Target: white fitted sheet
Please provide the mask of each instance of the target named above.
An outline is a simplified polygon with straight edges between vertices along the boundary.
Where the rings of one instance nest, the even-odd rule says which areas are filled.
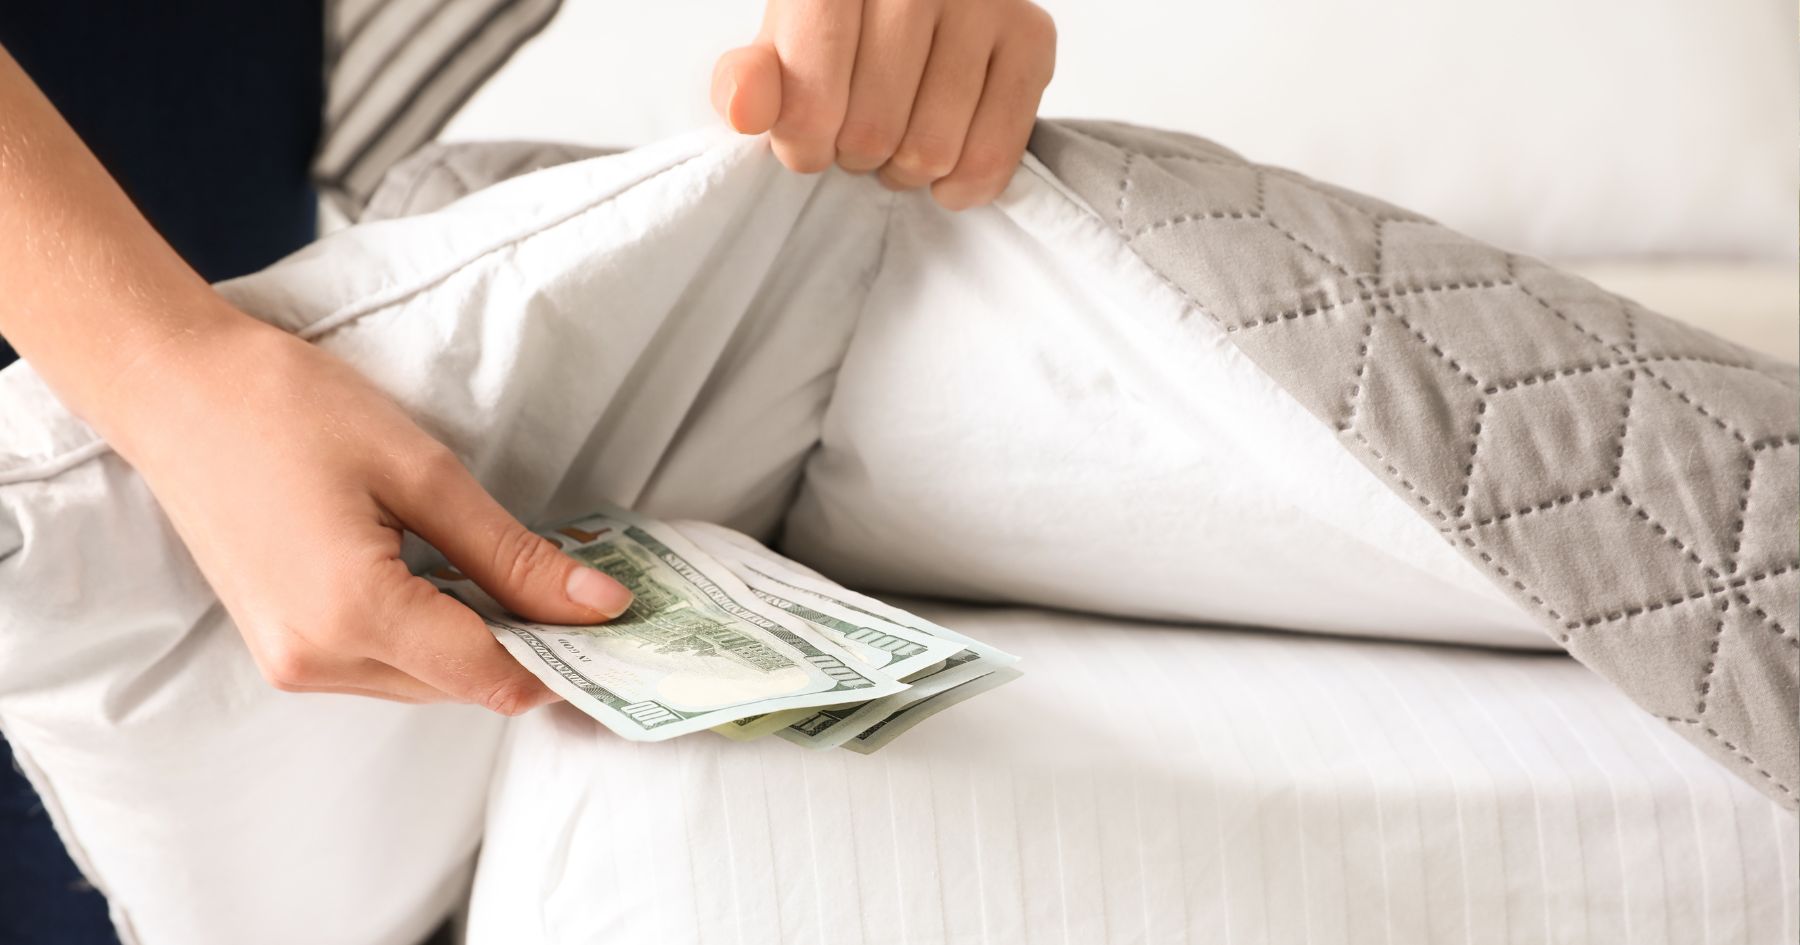
[[[1493,942],[1776,943],[1796,940],[1796,820],[1645,715],[1608,684],[1565,656],[1154,625],[1032,611],[915,604],[921,613],[1022,655],[1025,678],[926,722],[875,756],[807,752],[775,739],[745,745],[707,737],[647,745],[625,743],[570,711],[541,712],[512,726],[494,787],[471,912],[471,945],[546,943],[860,943]]]

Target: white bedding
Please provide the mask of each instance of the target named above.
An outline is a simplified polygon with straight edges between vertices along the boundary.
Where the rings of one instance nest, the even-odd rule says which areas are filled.
[[[715,520],[767,537],[787,515],[813,456],[789,538],[822,570],[925,591],[932,582],[1009,603],[1524,647],[1548,645],[1535,625],[1207,321],[1114,316],[1172,312],[1169,290],[1035,163],[1021,170],[999,206],[953,217],[849,175],[785,174],[760,142],[696,137],[522,177],[431,215],[352,228],[224,290],[249,311],[319,343],[364,372],[452,448],[515,515],[543,524],[613,501],[654,515]],[[1558,656],[1485,656],[1479,665],[1557,667],[1540,686],[1494,679],[1422,690],[1415,704],[1380,693],[1471,658],[1448,651],[1183,632],[1043,633],[1088,644],[1059,651],[1023,629],[994,625],[995,642],[1026,653],[1034,685],[941,721],[861,770],[781,744],[736,750],[698,740],[632,751],[538,719],[519,729],[495,817],[532,789],[530,822],[497,828],[489,853],[530,895],[484,893],[482,909],[548,907],[545,921],[603,924],[607,944],[764,936],[777,920],[835,945],[847,911],[920,942],[978,940],[976,929],[1070,930],[1069,942],[1126,940],[1134,922],[1229,928],[1276,935],[1381,901],[1401,943],[1417,931],[1546,921],[1562,940],[1667,899],[1672,944],[1702,925],[1721,943],[1777,926],[1776,835],[1792,859],[1791,819],[1635,712],[1601,680]],[[276,693],[267,687],[141,481],[19,364],[0,380],[0,722],[129,942],[409,945],[442,915],[475,844],[498,721],[471,710]],[[932,429],[934,396],[961,388],[973,404],[999,411]],[[1303,677],[1237,664],[1236,653],[1313,653]],[[1071,695],[1113,666],[1133,683],[1117,697],[1081,703]],[[1093,579],[1093,535],[1115,575],[1162,575],[1143,587]],[[1344,696],[1328,679],[1412,653]],[[955,513],[907,522],[909,503],[867,494],[872,475],[882,492]],[[810,777],[855,788],[858,803],[800,790]],[[1056,472],[1009,492],[1009,470]],[[814,807],[801,822],[779,808],[798,796]],[[1390,869],[1377,888],[1365,859],[1385,855]],[[1481,891],[1517,879],[1504,906]],[[1002,733],[993,712],[1034,733]]]
[[[1652,943],[1658,945],[1759,945],[1796,940],[1796,821],[1636,707],[1600,678],[1563,656],[1185,628],[1029,611],[918,604],[918,613],[1022,655],[1023,679],[924,723],[876,755],[801,752],[785,742],[734,743],[714,738],[627,744],[573,711],[541,712],[511,726],[492,794],[471,914],[470,945],[764,943],[839,945],[986,943]]]

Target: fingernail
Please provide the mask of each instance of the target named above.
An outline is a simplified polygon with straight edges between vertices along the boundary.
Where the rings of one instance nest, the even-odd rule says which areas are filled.
[[[723,97],[723,111],[727,122],[733,130],[742,133],[741,124],[738,120],[735,107],[738,96],[739,83],[734,72],[727,80]]]
[[[586,567],[577,567],[571,571],[566,587],[567,596],[573,603],[595,611],[610,620],[624,613],[631,605],[633,598],[631,592],[620,583],[600,571]]]

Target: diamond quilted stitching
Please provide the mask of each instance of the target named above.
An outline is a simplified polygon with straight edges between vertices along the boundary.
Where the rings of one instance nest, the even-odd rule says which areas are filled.
[[[1639,617],[1628,628],[1616,625],[1574,634],[1567,645],[1583,661],[1597,666],[1638,661],[1645,671],[1619,683],[1622,690],[1649,711],[1660,716],[1698,717],[1708,701],[1727,626],[1724,602],[1707,596]],[[1643,660],[1647,652],[1679,657],[1675,659]]]
[[[1605,351],[1605,356],[1620,357],[1628,355],[1637,347],[1639,326],[1626,302],[1603,291],[1586,279],[1551,268],[1538,261],[1514,256],[1511,261],[1512,279],[1531,302],[1553,317],[1565,320],[1572,329],[1586,337],[1597,349]]]
[[[1461,513],[1476,521],[1547,504],[1566,504],[1580,494],[1610,489],[1618,471],[1618,445],[1623,439],[1629,402],[1636,376],[1626,369],[1567,376],[1552,383],[1517,387],[1490,395],[1482,418],[1481,433],[1471,457],[1468,484]]]
[[[1176,268],[1204,273],[1212,297],[1229,299],[1234,311],[1262,314],[1307,304],[1297,297],[1303,293],[1325,305],[1339,305],[1356,298],[1356,287],[1346,284],[1325,262],[1309,254],[1258,219],[1211,219],[1150,231],[1134,237],[1131,245],[1155,268]],[[1228,325],[1244,321],[1220,316]],[[1194,235],[1204,230],[1206,237]]]
[[[1757,723],[1757,717],[1768,708],[1763,702],[1772,694],[1783,703],[1781,710],[1789,719],[1800,713],[1797,689],[1788,682],[1796,651],[1781,638],[1770,635],[1739,605],[1733,604],[1725,615],[1725,624],[1713,671],[1706,686],[1704,710],[1697,715],[1700,721],[1729,740],[1735,751],[1755,761],[1762,774],[1791,792],[1797,785],[1777,771],[1793,771],[1797,746],[1783,733]]]
[[[1749,470],[1750,451],[1727,432],[1708,423],[1682,405],[1671,392],[1647,377],[1635,392],[1637,403],[1625,438],[1618,482],[1623,494],[1629,497],[1632,514],[1665,534],[1665,539],[1682,549],[1692,566],[1714,581],[1729,569],[1746,474]]]
[[[1710,583],[1693,566],[1685,549],[1632,510],[1632,498],[1616,490],[1586,501],[1558,505],[1535,514],[1517,516],[1471,530],[1481,547],[1504,562],[1512,562],[1510,569],[1531,579],[1531,589],[1575,615],[1619,612],[1675,597],[1684,602],[1690,594],[1704,594]],[[1588,549],[1584,554],[1569,554],[1570,549]]]
[[[1317,415],[1330,418],[1334,426],[1347,426],[1352,402],[1360,392],[1373,325],[1375,303],[1364,301],[1333,306],[1314,313],[1305,331],[1285,332],[1252,330],[1241,333],[1237,343],[1251,357],[1274,357],[1276,348],[1313,365],[1320,374],[1333,380],[1299,396],[1307,408]]]
[[[1789,419],[1797,396],[1793,389],[1757,371],[1701,361],[1672,360],[1645,365],[1644,370],[1657,381],[1657,385],[1673,395],[1703,420],[1705,425],[1723,431],[1743,444],[1777,439],[1794,431]]]
[[[1398,310],[1414,328],[1484,384],[1537,372],[1575,370],[1600,362],[1615,360],[1619,357],[1591,340],[1568,321],[1535,304],[1518,304],[1519,290],[1504,286],[1484,291],[1445,294],[1397,300]]]
[[[1667,318],[1642,318],[1637,326],[1636,351],[1646,356],[1671,355],[1737,364],[1752,364],[1755,359],[1742,349],[1733,344],[1690,325]],[[1788,377],[1792,378],[1791,368]]]
[[[1434,223],[1397,220],[1388,220],[1382,227],[1376,245],[1378,250],[1377,267],[1383,285],[1467,281],[1506,282],[1512,278],[1508,255]]]
[[[1754,462],[1739,504],[1728,556],[1731,572],[1735,575],[1767,570],[1783,564],[1791,553],[1796,523],[1781,512],[1800,508],[1800,450],[1791,445],[1753,451]]]
[[[1326,263],[1341,279],[1376,275],[1380,271],[1377,258],[1379,219],[1341,202],[1317,199],[1317,193],[1290,178],[1265,174],[1260,209],[1271,227],[1305,251]]]
[[[1791,648],[1800,650],[1800,587],[1800,572],[1786,572],[1772,579],[1749,584],[1731,591],[1732,598],[1757,631],[1783,641]],[[1800,654],[1790,654],[1789,661],[1800,658]]]
[[[1260,172],[1242,164],[1197,164],[1172,158],[1159,161],[1133,157],[1128,186],[1122,188],[1116,206],[1118,228],[1134,236],[1148,231],[1213,219],[1244,219],[1259,216]]]
[[[1456,372],[1454,364],[1432,353],[1427,344],[1390,313],[1382,312],[1375,320],[1360,396],[1355,400],[1353,432],[1401,472],[1404,488],[1418,496],[1438,521],[1449,518],[1448,510],[1459,503],[1466,446],[1476,435],[1471,424],[1465,441],[1446,444],[1445,430],[1461,430],[1484,396],[1475,382]]]
[[[1500,584],[1548,620],[1571,651],[1681,729],[1691,740],[1792,808],[1800,770],[1792,700],[1800,689],[1800,662],[1767,647],[1795,653],[1800,557],[1794,456],[1800,455],[1800,407],[1794,370],[1652,313],[1535,261],[1482,250],[1389,205],[1279,169],[1262,168],[1267,226],[1313,264],[1236,229],[1200,225],[1135,241],[1140,257],[1191,303],[1224,326],[1243,350],[1327,423],[1337,423],[1345,443]],[[1151,163],[1128,160],[1128,152],[1190,155],[1193,173],[1181,176],[1201,189],[1234,155],[1190,138],[1119,126],[1040,126],[1032,150],[1096,209],[1129,192]],[[1632,409],[1630,468],[1612,440],[1617,477],[1592,486],[1607,450],[1588,400],[1618,404],[1612,384],[1633,381],[1631,404],[1647,390],[1667,395]],[[1355,410],[1344,421],[1345,361],[1359,313],[1372,313],[1348,391]],[[1535,401],[1538,425],[1571,431],[1533,430],[1530,412],[1508,415],[1504,400]],[[1357,216],[1374,228],[1372,256],[1358,255]],[[1742,629],[1755,644],[1720,646]],[[1726,621],[1705,619],[1724,605]]]

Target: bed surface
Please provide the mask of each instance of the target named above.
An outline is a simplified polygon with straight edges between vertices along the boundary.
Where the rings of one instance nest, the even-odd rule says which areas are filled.
[[[876,755],[806,752],[774,739],[744,745],[711,738],[647,745],[626,744],[571,711],[538,712],[513,728],[497,778],[472,907],[471,942],[1086,942],[1531,942],[1764,943],[1796,939],[1796,821],[1640,710],[1601,678],[1564,656],[1154,625],[1044,612],[914,604],[920,613],[1022,655],[1025,678],[924,723]]]

